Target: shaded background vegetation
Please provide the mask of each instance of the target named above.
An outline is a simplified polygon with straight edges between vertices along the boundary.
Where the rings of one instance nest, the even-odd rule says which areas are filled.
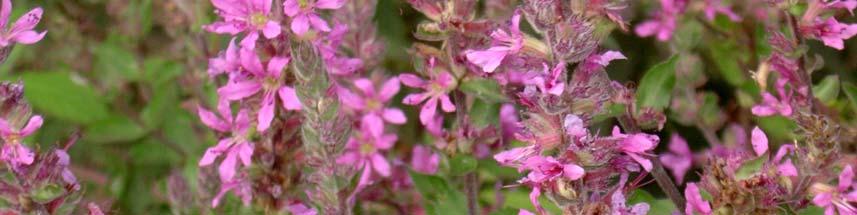
[[[197,162],[205,148],[215,143],[214,136],[196,119],[195,108],[201,104],[212,104],[214,96],[213,87],[206,73],[207,59],[225,47],[228,37],[201,32],[201,25],[211,22],[214,16],[210,2],[202,0],[32,0],[15,2],[14,18],[35,6],[43,6],[45,13],[38,29],[48,30],[47,38],[33,46],[17,46],[6,63],[0,67],[0,77],[6,80],[25,80],[27,98],[46,119],[43,127],[34,138],[44,148],[54,144],[79,131],[83,138],[70,150],[74,171],[81,180],[86,193],[86,201],[92,201],[121,214],[159,214],[169,212],[172,195],[165,188],[170,175],[186,177],[192,185],[199,170]],[[718,103],[727,118],[740,116],[735,91],[750,78],[747,72],[757,66],[736,63],[737,50],[746,50],[745,44],[721,43],[717,34],[703,33],[705,27],[698,23],[679,28],[679,38],[691,38],[688,43],[712,43],[697,48],[701,58],[698,65],[688,65],[710,77],[703,88],[717,94]],[[423,17],[401,0],[380,0],[375,18],[387,45],[384,67],[392,74],[413,70],[406,50],[415,41],[411,34]],[[668,47],[650,38],[642,39],[628,32],[615,31],[603,45],[609,49],[621,50],[630,60],[614,62],[607,70],[612,78],[624,82],[637,81],[646,69],[670,55]],[[817,81],[830,74],[838,75],[841,82],[854,82],[857,66],[857,41],[851,40],[846,43],[849,48],[840,52],[823,46],[817,41],[811,41],[811,53],[823,56],[825,67],[813,75]],[[699,130],[668,121],[662,140],[667,140],[668,132],[677,131],[683,134],[694,149],[704,148],[706,144]],[[631,2],[632,8],[625,17],[633,24],[644,18],[654,5],[637,5]],[[714,24],[728,30],[743,28],[719,18]],[[412,122],[401,130],[402,134],[419,133],[420,127]],[[751,24],[748,29],[761,34],[757,38],[764,39],[764,29]],[[522,199],[509,198],[510,204],[521,200],[520,207],[529,207],[526,197]],[[411,135],[401,135],[403,143],[418,141]],[[410,116],[414,116],[414,107],[406,106]],[[787,126],[772,122],[765,126]],[[758,46],[762,53],[768,47]]]

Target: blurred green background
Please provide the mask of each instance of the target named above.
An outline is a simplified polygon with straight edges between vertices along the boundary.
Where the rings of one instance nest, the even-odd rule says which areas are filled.
[[[0,77],[5,80],[24,80],[26,96],[38,114],[45,116],[45,124],[32,141],[44,149],[64,140],[76,132],[82,133],[82,139],[70,150],[74,172],[82,182],[86,193],[85,202],[93,201],[110,211],[122,214],[161,214],[170,212],[169,197],[165,185],[170,174],[183,175],[193,184],[198,171],[197,162],[204,149],[215,142],[213,134],[197,120],[194,109],[201,104],[212,104],[214,86],[205,72],[208,58],[224,48],[229,37],[201,32],[201,25],[209,23],[215,18],[209,2],[204,0],[33,0],[29,1],[15,0],[13,19],[36,6],[43,6],[45,13],[37,30],[48,30],[47,38],[34,45],[15,47],[7,62],[0,67]],[[739,51],[747,48],[728,41],[715,43],[716,36],[704,32],[699,24],[690,23],[679,29],[678,33],[701,57],[699,64],[692,66],[710,77],[703,88],[718,95],[720,108],[727,114],[735,113],[736,90],[749,82],[748,70],[756,67],[736,64],[736,58],[749,57]],[[383,66],[395,73],[413,70],[405,50],[416,40],[410,35],[423,17],[401,0],[380,0],[375,18],[388,47]],[[621,50],[630,60],[616,61],[608,68],[611,78],[624,82],[638,80],[644,71],[671,54],[669,49],[650,38],[641,39],[627,32],[615,31],[602,45],[607,49]],[[842,82],[854,82],[857,66],[857,44],[852,40],[847,42],[848,49],[838,52],[812,40],[810,52],[824,57],[825,67],[814,75],[816,80],[835,73]],[[697,129],[669,121],[666,130],[681,132],[695,149],[705,147],[705,141]],[[653,5],[646,4],[633,6],[626,18],[633,24],[644,18]],[[714,26],[731,31],[737,25],[718,18]],[[410,125],[401,132],[412,132],[420,127]],[[756,38],[764,39],[764,29],[751,27],[762,34]],[[407,107],[409,113],[413,113],[413,107]],[[402,142],[416,141],[403,138]],[[762,50],[769,48],[759,45]]]

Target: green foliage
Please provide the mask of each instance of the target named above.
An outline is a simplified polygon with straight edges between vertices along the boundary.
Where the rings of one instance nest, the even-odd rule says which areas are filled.
[[[421,174],[411,171],[410,174],[416,188],[423,197],[423,204],[426,210],[427,214],[435,214],[439,215],[444,214],[467,214],[466,196],[457,189],[453,187],[443,178],[436,176]]]
[[[627,196],[628,200],[626,204],[631,205],[641,203],[647,203],[650,207],[649,214],[672,214],[672,212],[677,211],[676,207],[671,200],[667,199],[659,199],[654,197],[653,195],[646,191],[641,189],[637,189],[632,193]]]
[[[26,83],[25,88],[25,97],[37,110],[52,118],[83,124],[89,124],[107,118],[109,114],[107,106],[94,88],[79,77],[75,76],[71,73],[63,71],[44,72],[32,71],[22,75],[21,79]]]
[[[822,102],[826,104],[830,104],[838,97],[840,89],[840,84],[839,76],[834,75],[826,77],[819,83],[813,87],[813,95],[817,98]]]
[[[669,106],[672,91],[676,80],[675,71],[675,66],[679,56],[672,56],[667,60],[648,69],[640,81],[639,86],[636,92],[637,100],[637,105],[640,107],[651,107],[657,109],[662,109]]]
[[[488,102],[496,103],[503,102],[508,100],[502,92],[498,83],[490,79],[485,79],[480,78],[476,79],[469,79],[465,80],[460,84],[459,89],[463,92],[467,94],[484,100]]]

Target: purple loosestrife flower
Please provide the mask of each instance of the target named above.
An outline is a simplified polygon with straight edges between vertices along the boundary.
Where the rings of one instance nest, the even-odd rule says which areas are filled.
[[[669,147],[668,145],[669,152],[660,156],[660,160],[666,168],[670,170],[678,183],[681,184],[686,173],[692,166],[693,155],[685,139],[677,134],[673,134],[670,140]]]
[[[736,22],[741,21],[741,17],[738,15],[728,7],[722,5],[722,0],[705,0],[705,4],[704,13],[707,19],[711,21],[715,19],[716,14],[719,13],[725,15],[732,21]]]
[[[520,147],[507,150],[494,155],[493,157],[500,165],[504,166],[515,167],[522,171],[524,167],[523,164],[528,158],[539,153],[538,145],[533,145],[525,147]]]
[[[411,159],[411,165],[414,170],[421,173],[426,174],[433,174],[437,172],[440,159],[439,154],[431,152],[431,148],[420,145],[416,145],[418,146],[414,146]]]
[[[611,197],[611,215],[647,215],[650,208],[648,204],[644,202],[636,204],[629,208],[626,204],[626,200],[627,200],[620,190],[616,190]]]
[[[577,165],[570,163],[561,163],[552,157],[532,156],[527,159],[523,164],[526,169],[531,170],[527,176],[519,181],[519,183],[532,186],[532,190],[529,196],[532,204],[537,208],[539,214],[546,214],[545,209],[539,204],[538,198],[541,194],[541,189],[547,186],[546,183],[554,182],[561,178],[572,180],[576,180],[582,178],[585,173],[584,169]]]
[[[318,15],[315,10],[316,8],[321,9],[340,9],[346,2],[346,0],[286,0],[284,3],[284,13],[292,18],[291,25],[291,30],[298,35],[303,35],[309,30],[310,26],[319,31],[327,32],[331,30],[327,22]]]
[[[247,176],[237,177],[238,178],[231,179],[222,183],[220,190],[216,196],[212,200],[212,207],[216,207],[220,204],[221,200],[227,192],[231,191],[240,198],[245,206],[249,206],[251,202],[252,198],[252,186],[251,181],[245,178]]]
[[[10,164],[15,168],[25,165],[32,164],[35,158],[35,154],[30,149],[23,145],[22,139],[34,133],[43,123],[42,117],[37,115],[30,118],[27,124],[22,128],[15,128],[16,126],[11,124],[4,119],[0,119],[0,135],[4,141],[4,145],[0,151],[0,159]]]
[[[574,138],[575,140],[579,140],[584,137],[586,137],[589,133],[584,123],[581,118],[573,114],[569,114],[564,117],[563,123],[563,127],[567,135]]]
[[[825,215],[834,215],[836,210],[842,215],[850,215],[857,214],[857,209],[852,205],[857,202],[857,181],[854,180],[854,173],[851,165],[847,165],[842,171],[839,176],[837,187],[832,187],[828,185],[819,183],[813,185],[810,189],[815,196],[812,201],[817,206],[825,208]],[[851,191],[849,192],[849,187]]]
[[[775,156],[771,162],[776,165],[777,173],[783,176],[789,176],[789,177],[798,175],[797,169],[792,162],[791,159],[782,160],[790,151],[794,151],[795,148],[794,145],[782,145],[777,152]]]
[[[761,116],[770,116],[774,115],[791,116],[793,111],[790,102],[793,94],[792,92],[786,93],[784,87],[786,80],[777,80],[777,91],[779,95],[780,99],[779,100],[771,94],[767,92],[762,92],[762,103],[756,105],[752,107],[751,111],[754,115]]]
[[[520,12],[516,12],[513,16],[509,28],[510,32],[501,29],[497,29],[492,32],[490,36],[492,37],[492,47],[486,50],[481,51],[467,50],[465,52],[467,60],[472,63],[481,67],[484,73],[493,73],[507,55],[517,54],[523,47],[524,41],[523,33],[519,30],[519,26],[521,18]]]
[[[302,203],[298,202],[297,202],[287,206],[287,210],[291,213],[295,215],[317,215],[317,211],[314,209],[309,207]]]
[[[561,95],[565,88],[565,84],[561,78],[562,73],[565,72],[565,63],[561,62],[554,66],[549,72],[548,64],[543,64],[543,71],[524,83],[531,85],[534,85],[544,94],[556,95],[557,96]]]
[[[239,48],[235,43],[235,37],[230,42],[228,47],[223,53],[218,56],[214,58],[209,59],[209,63],[208,74],[213,77],[224,73],[228,73],[232,76],[235,76],[240,69],[241,64]],[[230,77],[231,80],[234,77]]]
[[[219,140],[218,145],[208,148],[199,162],[199,166],[207,166],[212,164],[218,156],[225,155],[225,157],[218,168],[221,181],[225,182],[232,180],[235,175],[237,162],[239,159],[244,166],[249,166],[251,162],[251,157],[253,153],[253,144],[250,140],[250,121],[247,109],[241,109],[237,115],[233,118],[231,109],[228,101],[224,100],[219,100],[217,108],[220,115],[219,117],[213,113],[203,108],[198,108],[198,114],[202,122],[209,127],[219,132],[230,133],[229,137]]]
[[[704,215],[709,215],[713,212],[709,203],[703,199],[696,184],[697,183],[688,183],[685,190],[685,196],[686,200],[685,213],[687,215],[692,215],[696,213]]]
[[[455,81],[451,74],[444,71],[434,72],[430,69],[430,80],[427,81],[413,74],[402,74],[398,77],[404,85],[415,88],[420,88],[425,90],[425,92],[409,94],[403,99],[402,103],[410,105],[416,105],[425,102],[421,108],[419,117],[422,124],[428,127],[434,127],[439,126],[440,122],[436,117],[438,103],[441,103],[441,109],[445,112],[452,112],[456,110],[455,106],[451,101],[448,94],[455,86]],[[434,67],[434,58],[430,62],[430,68]]]
[[[757,156],[760,156],[765,153],[768,149],[768,140],[766,134],[757,126],[752,130],[751,135],[751,144],[753,149]]]
[[[0,10],[0,31],[0,47],[6,47],[12,45],[13,43],[28,44],[33,44],[41,40],[48,31],[44,31],[40,33],[33,30],[40,20],[43,12],[42,8],[38,7],[28,12],[16,20],[12,26],[7,26],[11,14],[12,8],[11,0],[3,0]]]
[[[384,134],[382,129],[372,128],[373,125],[365,121],[361,123],[360,132],[351,137],[346,144],[345,151],[335,162],[345,165],[350,165],[357,169],[362,169],[363,172],[357,186],[361,187],[370,184],[372,173],[374,172],[384,177],[388,177],[392,174],[390,164],[381,152],[383,150],[389,150],[395,143],[398,137],[394,134]]]
[[[268,39],[276,37],[280,35],[282,30],[278,22],[271,17],[271,0],[210,0],[216,9],[216,12],[223,20],[204,26],[204,29],[212,33],[236,35],[243,32],[247,33],[246,37],[241,41],[241,45],[246,48],[250,48],[255,47],[255,43],[259,36],[259,31],[262,31],[263,35]]]
[[[647,171],[651,171],[652,167],[651,161],[641,156],[646,154],[646,151],[653,150],[657,145],[659,141],[658,136],[641,133],[633,134],[622,134],[618,126],[614,126],[612,133],[612,137],[617,139],[619,149],[624,152],[630,157],[637,162]]]
[[[643,37],[655,36],[659,41],[666,41],[670,39],[676,28],[678,16],[682,13],[686,4],[686,0],[660,0],[660,10],[656,13],[652,19],[644,21],[636,26],[635,33],[640,36]]]
[[[505,104],[501,106],[499,118],[501,130],[501,135],[504,142],[510,142],[516,133],[521,130],[519,123],[518,114],[516,110],[514,105],[510,104]]]
[[[844,41],[856,35],[857,35],[857,24],[852,24],[840,23],[833,17],[826,18],[828,19],[816,18],[810,26],[802,26],[800,31],[803,35],[820,40],[827,46],[840,50],[844,49]]]
[[[827,7],[836,8],[846,9],[847,11],[853,15],[853,11],[857,6],[857,0],[829,0],[831,1],[827,1],[826,5]]]
[[[359,91],[359,95],[344,88],[339,88],[338,93],[340,100],[344,104],[362,115],[361,121],[370,124],[372,129],[378,129],[372,133],[381,133],[384,128],[384,121],[395,124],[403,124],[407,121],[404,114],[399,108],[388,108],[384,105],[399,91],[400,87],[399,79],[395,77],[384,82],[380,89],[376,89],[372,81],[368,79],[362,78],[354,81],[354,84]]]
[[[258,118],[257,131],[264,131],[268,129],[274,117],[277,96],[278,94],[283,107],[288,110],[301,110],[301,104],[293,88],[284,84],[281,75],[283,70],[289,62],[290,59],[286,57],[274,57],[269,60],[266,68],[264,68],[261,61],[253,50],[247,49],[241,49],[241,63],[243,68],[251,75],[244,79],[232,80],[226,85],[217,90],[219,95],[223,98],[229,101],[239,100],[256,94],[261,91],[263,95],[263,99],[258,112]]]

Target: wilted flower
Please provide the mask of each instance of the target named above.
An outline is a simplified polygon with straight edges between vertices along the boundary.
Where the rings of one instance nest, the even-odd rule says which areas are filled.
[[[36,155],[23,144],[23,139],[31,134],[41,127],[43,120],[41,116],[33,116],[23,128],[17,128],[4,119],[0,119],[0,134],[4,140],[4,144],[0,153],[0,159],[11,164],[11,165],[15,167],[32,164]]]
[[[242,49],[241,54],[241,65],[249,74],[248,78],[231,81],[226,85],[217,90],[218,94],[223,98],[230,101],[238,100],[263,92],[263,97],[258,114],[258,118],[257,131],[264,131],[268,129],[274,117],[276,100],[278,94],[283,107],[288,110],[300,110],[301,106],[300,102],[293,88],[284,84],[284,80],[281,77],[283,70],[289,62],[290,58],[278,57],[274,57],[269,60],[266,68],[263,67],[262,63],[256,54],[252,50],[246,49]]]
[[[41,40],[48,31],[45,31],[40,33],[33,30],[40,20],[43,12],[42,8],[38,7],[21,16],[12,26],[8,26],[7,27],[12,10],[12,5],[11,0],[3,0],[0,9],[0,31],[0,47],[6,47],[12,45],[13,43],[28,44],[32,44]]]
[[[519,27],[521,16],[517,11],[512,18],[511,24],[509,27],[510,32],[501,29],[497,29],[491,33],[492,41],[492,47],[486,50],[481,51],[469,50],[465,51],[468,61],[481,67],[484,73],[493,73],[507,55],[516,54],[522,49],[524,41],[523,34],[519,29]]]
[[[251,48],[255,46],[255,43],[259,36],[260,30],[266,38],[273,38],[280,35],[281,31],[281,27],[277,21],[270,18],[272,0],[211,0],[222,20],[205,26],[204,29],[210,32],[221,34],[228,34],[235,35],[239,33],[246,32],[247,34],[240,44],[246,48]]]
[[[316,8],[321,9],[337,9],[341,7],[345,4],[346,0],[286,0],[284,3],[284,13],[292,18],[291,25],[291,30],[298,35],[303,35],[309,30],[310,26],[317,30],[327,32],[331,30],[327,22],[318,15],[315,10]]]
[[[235,174],[236,165],[239,159],[244,166],[249,166],[251,162],[251,157],[253,153],[253,144],[250,140],[250,122],[247,109],[241,109],[237,115],[233,118],[231,109],[228,101],[220,100],[218,104],[219,117],[213,113],[203,108],[198,108],[198,114],[202,122],[209,127],[219,132],[227,133],[231,133],[229,137],[220,140],[217,145],[209,148],[207,150],[199,162],[199,166],[207,166],[213,163],[217,157],[225,154],[225,157],[218,168],[221,180],[224,182],[231,180]]]

